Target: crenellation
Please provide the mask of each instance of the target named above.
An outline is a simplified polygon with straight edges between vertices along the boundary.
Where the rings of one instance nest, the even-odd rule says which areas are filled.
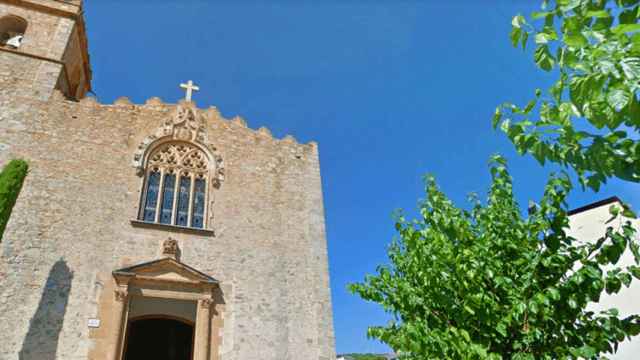
[[[264,127],[260,127],[257,131],[257,133],[266,137],[271,138],[272,138],[272,134],[270,130],[268,128]]]
[[[230,120],[231,124],[235,125],[240,127],[247,128],[247,122],[241,117],[237,115]]]
[[[129,106],[133,105],[133,104],[128,97],[121,96],[114,101],[113,105],[118,106]]]
[[[221,114],[219,110],[214,106],[210,106],[210,107],[205,110],[204,109],[205,114],[210,121],[216,121],[221,120],[223,119]]]
[[[297,140],[291,135],[286,135],[281,141],[281,142],[286,143],[297,143]]]
[[[146,100],[144,105],[153,106],[159,106],[164,105],[164,103],[162,99],[158,97],[153,97]]]

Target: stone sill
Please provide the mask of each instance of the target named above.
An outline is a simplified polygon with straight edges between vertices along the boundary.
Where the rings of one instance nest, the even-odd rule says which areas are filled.
[[[164,224],[158,223],[154,223],[138,220],[131,220],[131,225],[135,227],[147,228],[154,229],[171,231],[176,232],[193,234],[205,236],[214,236],[215,232],[212,230],[187,227],[175,225]]]

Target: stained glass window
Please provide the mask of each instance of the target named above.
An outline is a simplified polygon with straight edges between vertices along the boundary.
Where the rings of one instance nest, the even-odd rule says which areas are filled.
[[[173,203],[174,198],[175,178],[175,174],[166,174],[164,178],[162,197],[161,211],[160,216],[160,223],[165,224],[171,224],[172,219]]]
[[[204,210],[205,200],[205,180],[200,178],[195,180],[193,206],[192,227],[199,228],[203,227]]]
[[[141,204],[140,220],[178,226],[201,228],[205,228],[205,206],[207,186],[207,176],[209,172],[208,159],[204,152],[192,144],[180,142],[169,142],[161,145],[150,154],[147,161],[148,171]]]
[[[191,177],[182,175],[180,179],[178,199],[176,221],[176,225],[183,226],[188,226],[188,216],[189,200],[191,184]]]
[[[147,186],[146,197],[144,205],[143,218],[144,221],[155,221],[156,208],[157,204],[157,200],[159,191],[160,174],[157,170],[153,170],[149,175],[147,180],[148,182]]]

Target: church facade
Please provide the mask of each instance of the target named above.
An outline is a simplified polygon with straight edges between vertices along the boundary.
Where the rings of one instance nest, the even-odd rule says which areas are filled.
[[[137,106],[124,97],[107,106],[86,95],[91,89],[91,73],[81,0],[0,0],[0,166],[17,157],[29,162],[29,171],[0,245],[0,359],[49,360],[134,360],[138,359],[195,360],[333,360],[335,356],[323,204],[317,144],[301,144],[291,137],[276,140],[267,129],[250,130],[242,118],[224,119],[216,108],[201,109],[190,99],[193,83],[185,84],[187,97],[175,105],[153,98]]]

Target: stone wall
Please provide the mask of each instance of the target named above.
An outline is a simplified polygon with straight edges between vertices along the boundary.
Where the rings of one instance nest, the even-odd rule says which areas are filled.
[[[174,112],[176,106],[153,100],[144,105],[134,105],[125,100],[109,105],[98,104],[91,97],[78,102],[68,101],[58,92],[46,100],[35,98],[15,98],[6,93],[0,94],[0,167],[13,157],[29,161],[30,170],[3,239],[0,260],[0,334],[0,359],[57,359],[103,359],[105,329],[90,329],[87,325],[88,318],[105,316],[113,299],[111,271],[122,267],[160,257],[160,244],[170,236],[179,241],[183,262],[221,281],[225,301],[220,358],[226,360],[335,359],[321,184],[317,146],[313,143],[303,145],[290,138],[274,139],[266,129],[250,130],[241,118],[223,119],[215,108],[205,110],[208,138],[217,148],[224,161],[226,176],[220,188],[213,190],[213,236],[132,226],[131,220],[137,217],[142,181],[131,164],[140,143]]]
[[[13,98],[21,96],[36,97],[44,101],[51,95],[54,88],[61,89],[69,97],[81,98],[90,87],[89,83],[91,76],[88,64],[88,56],[82,18],[78,16],[80,12],[79,1],[67,2],[48,0],[14,1],[0,0],[0,18],[7,15],[19,16],[27,21],[28,25],[24,36],[22,45],[19,49],[10,51],[3,48],[0,54],[0,88],[14,90]]]

